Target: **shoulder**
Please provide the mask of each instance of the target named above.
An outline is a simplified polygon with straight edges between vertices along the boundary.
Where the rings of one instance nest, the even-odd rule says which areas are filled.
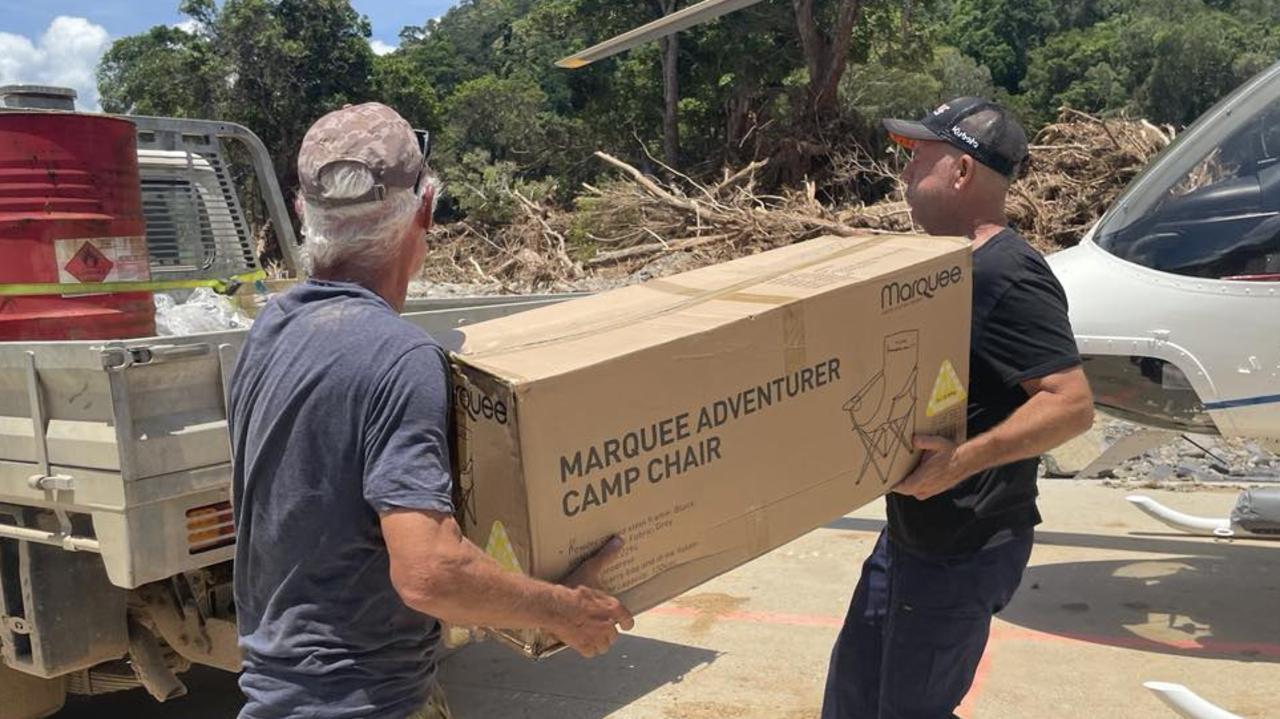
[[[1005,230],[974,252],[974,275],[978,290],[990,289],[999,295],[1013,286],[1028,283],[1035,285],[1046,283],[1056,287],[1058,283],[1044,256],[1013,230]]]
[[[380,347],[376,354],[377,358],[370,367],[379,385],[416,385],[436,388],[448,383],[449,365],[448,354],[438,342],[422,329],[397,317],[379,320]]]
[[[1056,312],[1066,313],[1066,294],[1042,255],[1024,239],[1011,230],[1006,230],[978,249],[974,256],[974,317],[986,318],[990,315],[1011,312],[1019,313],[1033,311],[1036,307],[1049,306]]]
[[[1006,229],[993,237],[975,251],[973,259],[975,276],[993,278],[1017,274],[1028,271],[1035,272],[1049,269],[1042,255],[1023,238],[1011,229]]]

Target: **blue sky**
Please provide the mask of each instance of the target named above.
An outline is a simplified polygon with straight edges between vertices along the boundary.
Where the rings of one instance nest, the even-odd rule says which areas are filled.
[[[97,109],[98,103],[93,73],[98,60],[114,38],[137,33],[157,24],[177,24],[184,19],[176,10],[180,0],[0,0],[0,85],[18,82],[56,84],[74,87],[80,95],[80,105],[85,109]],[[371,20],[375,51],[388,51],[397,43],[400,29],[407,25],[419,25],[431,18],[441,16],[457,0],[352,0],[353,6]]]
[[[157,24],[175,24],[183,18],[176,10],[180,0],[0,0],[0,31],[35,38],[42,34],[57,16],[81,17],[104,28],[112,37],[133,34]],[[455,0],[353,0],[353,6],[371,20],[374,38],[394,45],[402,26],[422,24],[426,19],[440,16],[451,6],[456,4]]]

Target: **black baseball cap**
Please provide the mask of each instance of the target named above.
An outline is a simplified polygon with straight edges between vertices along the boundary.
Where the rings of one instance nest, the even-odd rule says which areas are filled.
[[[1006,177],[1015,178],[1028,157],[1028,144],[1025,130],[1009,111],[997,104],[977,97],[961,97],[941,105],[919,121],[884,119],[883,124],[893,141],[909,149],[918,141],[942,141],[950,144]]]

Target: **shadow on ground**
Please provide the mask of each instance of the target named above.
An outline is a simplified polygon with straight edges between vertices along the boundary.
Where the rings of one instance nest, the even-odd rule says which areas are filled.
[[[588,660],[566,651],[536,663],[492,642],[467,646],[445,660],[441,678],[456,719],[487,719],[497,715],[507,719],[543,718],[554,715],[558,719],[600,719],[668,684],[681,682],[691,671],[716,662],[718,652],[625,634],[604,657]]]
[[[1018,594],[1000,618],[1017,626],[1081,641],[1166,654],[1280,663],[1280,542],[1241,541],[1231,542],[1174,534],[1134,533],[1120,536],[1045,531],[1036,533],[1036,545],[1162,554],[1163,558],[1070,562],[1029,566]],[[882,530],[884,521],[845,517],[827,526],[833,529],[873,532]]]
[[[456,719],[524,718],[599,719],[668,684],[680,682],[687,673],[716,661],[717,652],[625,634],[607,655],[589,661],[567,652],[536,663],[490,641],[472,645],[452,653],[443,660],[441,677]],[[104,717],[128,717],[132,719],[234,719],[243,703],[235,675],[199,666],[181,677],[191,690],[188,696],[159,705],[142,689],[89,698],[72,697],[54,719],[100,719]]]
[[[532,662],[491,641],[467,646],[444,661],[441,677],[456,719],[485,719],[496,717],[514,719],[555,717],[559,719],[600,719],[666,685],[680,682],[690,672],[713,663],[719,654],[713,651],[631,635],[623,635],[606,656],[588,660],[565,651],[541,662]]]

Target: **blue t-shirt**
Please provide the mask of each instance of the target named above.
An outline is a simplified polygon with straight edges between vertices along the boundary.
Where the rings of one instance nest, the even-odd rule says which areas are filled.
[[[248,701],[240,716],[253,719],[382,717],[400,719],[421,708],[434,672],[439,630],[436,620],[406,607],[391,585],[388,552],[380,529],[379,514],[397,508],[452,512],[450,468],[447,359],[430,335],[404,320],[376,293],[355,284],[313,281],[301,284],[268,305],[254,324],[238,360],[232,382],[230,422],[234,459],[233,503],[237,538],[234,586],[244,670],[239,683]]]

